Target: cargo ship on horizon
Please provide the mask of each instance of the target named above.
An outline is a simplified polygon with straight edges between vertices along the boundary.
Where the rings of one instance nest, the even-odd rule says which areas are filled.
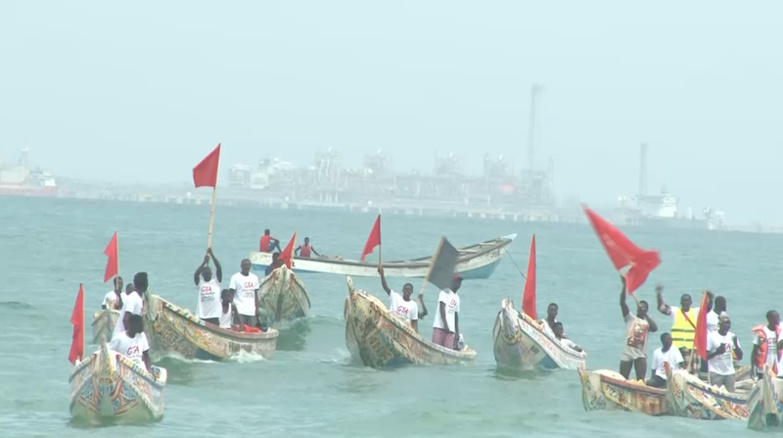
[[[21,154],[18,165],[6,166],[0,160],[0,196],[46,197],[55,197],[60,196],[60,191],[55,179],[50,173],[37,168],[31,169],[29,163],[29,150],[26,146],[20,151]]]

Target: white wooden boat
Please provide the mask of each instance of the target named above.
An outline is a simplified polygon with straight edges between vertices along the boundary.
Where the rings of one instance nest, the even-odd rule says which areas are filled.
[[[701,380],[696,376],[689,373],[685,370],[672,371],[670,367],[666,365],[667,380],[666,393],[666,401],[668,409],[672,415],[690,418],[708,420],[720,420],[724,419],[743,420],[747,419],[749,414],[748,404],[750,381],[737,381],[735,385],[736,392],[731,393]],[[736,375],[743,374],[742,369]]]
[[[221,360],[245,352],[260,355],[268,360],[275,354],[279,332],[274,327],[259,333],[244,333],[221,328],[215,325],[204,323],[184,309],[178,307],[156,295],[146,292],[144,313],[145,323],[145,331],[148,335],[151,353],[159,357],[168,353],[174,353],[186,359]]]
[[[577,369],[585,364],[586,352],[578,352],[566,347],[539,323],[523,313],[515,309],[512,301],[506,298],[501,301],[501,309],[497,316],[493,331],[494,351],[496,362],[503,367],[525,370],[541,369],[545,370],[564,369]]]
[[[783,379],[778,378],[768,365],[765,365],[763,375],[751,392],[749,397],[748,406],[750,411],[748,419],[748,428],[753,430],[762,431],[779,431],[783,430],[783,383]]]
[[[151,374],[143,367],[117,352],[109,349],[104,337],[100,342],[100,348],[93,354],[81,361],[76,362],[69,380],[71,384],[70,411],[74,419],[96,425],[109,421],[117,423],[135,423],[161,420],[164,412],[164,399],[163,392],[167,379],[167,369],[153,366]]]
[[[345,310],[346,330],[346,345],[354,360],[362,362],[366,366],[377,368],[394,367],[409,364],[431,364],[442,365],[473,361],[476,355],[476,351],[466,346],[463,350],[458,351],[435,344],[415,332],[407,322],[393,315],[379,299],[364,291],[355,290],[352,280],[349,276],[347,280],[349,293],[346,302]]]
[[[98,345],[103,337],[107,339],[112,339],[113,332],[117,321],[119,317],[120,311],[113,309],[103,309],[94,313],[94,318],[92,323],[93,339],[93,344]]]
[[[284,265],[276,269],[268,276],[262,279],[259,290],[259,297],[258,306],[260,310],[262,322],[265,318],[269,326],[278,327],[283,323],[309,316],[311,307],[309,297],[304,284],[301,279]]]
[[[516,237],[516,233],[506,236],[486,241],[459,249],[460,255],[456,270],[465,280],[474,279],[485,279],[490,277],[500,262],[505,250]],[[358,277],[367,277],[378,276],[377,270],[379,266],[374,262],[363,262],[351,260],[340,260],[332,258],[307,258],[295,257],[293,267],[295,273],[322,273],[335,274]],[[425,278],[428,272],[432,256],[427,256],[410,260],[383,262],[386,277]],[[251,252],[250,258],[252,269],[258,273],[263,273],[272,260],[272,253]]]

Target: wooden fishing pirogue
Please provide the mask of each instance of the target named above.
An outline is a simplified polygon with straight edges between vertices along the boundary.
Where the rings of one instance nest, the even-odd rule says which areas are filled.
[[[277,327],[282,323],[309,316],[311,306],[309,297],[304,284],[299,277],[284,265],[276,269],[261,281],[258,304],[262,319],[265,318],[270,326]]]
[[[177,354],[187,359],[222,360],[243,352],[257,354],[269,359],[274,355],[279,333],[275,328],[269,328],[267,332],[255,333],[246,333],[223,329],[211,324],[204,323],[186,311],[151,293],[145,293],[145,331],[149,337],[151,352],[157,356],[169,353]]]
[[[497,363],[502,366],[510,368],[525,370],[539,369],[550,370],[561,368],[566,369],[576,369],[585,364],[586,352],[577,352],[564,346],[555,338],[551,332],[546,331],[543,326],[525,314],[516,310],[511,300],[504,298],[501,303],[501,309],[497,315],[493,331],[494,355]]]
[[[722,388],[711,385],[684,370],[671,371],[670,367],[666,363],[667,380],[666,397],[667,409],[672,415],[689,418],[709,420],[731,419],[740,420],[747,419],[749,414],[748,405],[749,392],[752,384],[749,380],[739,381],[740,376],[745,372],[745,368],[736,373],[738,382],[735,386],[735,392],[731,393]]]
[[[783,400],[783,379],[778,378],[769,366],[765,364],[763,376],[750,393],[748,404],[749,408],[748,427],[749,429],[761,431],[770,430],[774,430],[781,431],[783,427],[783,405],[780,400]]]
[[[153,366],[151,374],[143,367],[117,352],[109,349],[105,338],[101,338],[99,349],[84,360],[76,362],[70,378],[71,387],[70,404],[70,412],[75,419],[94,424],[100,424],[105,420],[124,423],[134,423],[160,420],[164,412],[164,403],[163,390],[166,384],[167,376],[166,369]]]
[[[665,390],[646,386],[643,382],[627,380],[620,374],[614,371],[604,369],[593,371],[587,371],[581,366],[578,371],[582,385],[582,394],[583,404],[586,411],[601,410],[626,410],[634,412],[640,412],[650,415],[662,415],[667,413],[665,407]]]
[[[410,364],[450,364],[473,361],[476,355],[475,351],[465,346],[461,352],[434,344],[415,332],[408,323],[394,316],[379,299],[363,291],[355,290],[352,280],[349,276],[347,280],[349,294],[346,300],[345,316],[346,324],[346,345],[353,358],[370,367],[381,368]]]
[[[98,345],[103,337],[109,340],[112,339],[113,332],[120,313],[118,310],[112,309],[102,309],[101,311],[95,312],[92,324],[93,338],[93,344]]]

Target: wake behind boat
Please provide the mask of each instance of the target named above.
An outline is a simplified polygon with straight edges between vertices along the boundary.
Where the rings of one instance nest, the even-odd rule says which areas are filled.
[[[260,355],[267,359],[273,356],[277,346],[278,331],[270,327],[267,332],[247,333],[224,329],[214,325],[202,322],[188,312],[147,291],[145,295],[145,329],[149,336],[151,353],[158,355],[169,353],[175,353],[187,359],[220,360],[245,352]]]
[[[560,368],[567,369],[577,369],[585,364],[586,352],[578,352],[566,347],[536,321],[524,313],[516,310],[512,302],[506,298],[501,301],[501,309],[497,316],[493,331],[494,353],[497,363],[502,366],[522,370],[531,370],[535,369],[552,370]]]
[[[164,401],[163,392],[167,379],[166,369],[152,366],[152,374],[129,358],[109,349],[107,342],[102,337],[99,350],[84,360],[76,362],[69,380],[71,384],[70,411],[73,418],[95,425],[108,420],[124,423],[135,423],[161,420],[164,412]]]
[[[425,339],[417,333],[405,322],[393,315],[379,299],[364,291],[355,290],[352,280],[349,276],[347,280],[349,294],[346,300],[345,318],[346,322],[346,345],[354,359],[360,361],[366,366],[381,368],[410,364],[435,364],[439,365],[473,361],[477,353],[466,346],[461,352],[437,345]]]
[[[506,236],[475,244],[459,249],[459,257],[455,272],[460,274],[464,279],[485,279],[490,277],[500,262],[503,254],[516,237],[516,233]],[[294,257],[294,272],[301,273],[322,273],[335,274],[358,277],[370,277],[377,276],[378,264],[349,260],[340,260],[329,258],[308,258]],[[426,278],[432,259],[432,255],[410,260],[383,262],[383,267],[388,277]],[[250,258],[253,271],[262,272],[272,263],[272,253],[251,252]]]

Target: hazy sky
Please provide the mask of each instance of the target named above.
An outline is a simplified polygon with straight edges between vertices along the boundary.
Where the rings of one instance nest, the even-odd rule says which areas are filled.
[[[363,155],[381,148],[392,154],[396,168],[431,170],[436,152],[464,155],[466,170],[480,173],[484,152],[512,156],[517,169],[526,166],[527,123],[531,83],[546,85],[541,107],[541,143],[536,164],[544,166],[549,155],[555,159],[555,188],[559,197],[577,194],[587,201],[613,203],[620,193],[634,194],[637,188],[639,143],[649,142],[649,189],[665,185],[682,199],[682,207],[712,205],[726,209],[727,219],[783,218],[783,204],[776,201],[783,174],[777,172],[783,157],[783,137],[780,126],[783,103],[783,2],[732,2],[708,1],[611,2],[433,1],[212,1],[119,2],[2,0],[0,10],[0,158],[11,162],[26,139],[31,149],[31,160],[56,174],[108,180],[166,182],[189,181],[191,168],[219,142],[223,142],[222,176],[234,162],[254,163],[267,155],[307,165],[313,152],[331,147],[343,152],[347,165],[360,165]]]

